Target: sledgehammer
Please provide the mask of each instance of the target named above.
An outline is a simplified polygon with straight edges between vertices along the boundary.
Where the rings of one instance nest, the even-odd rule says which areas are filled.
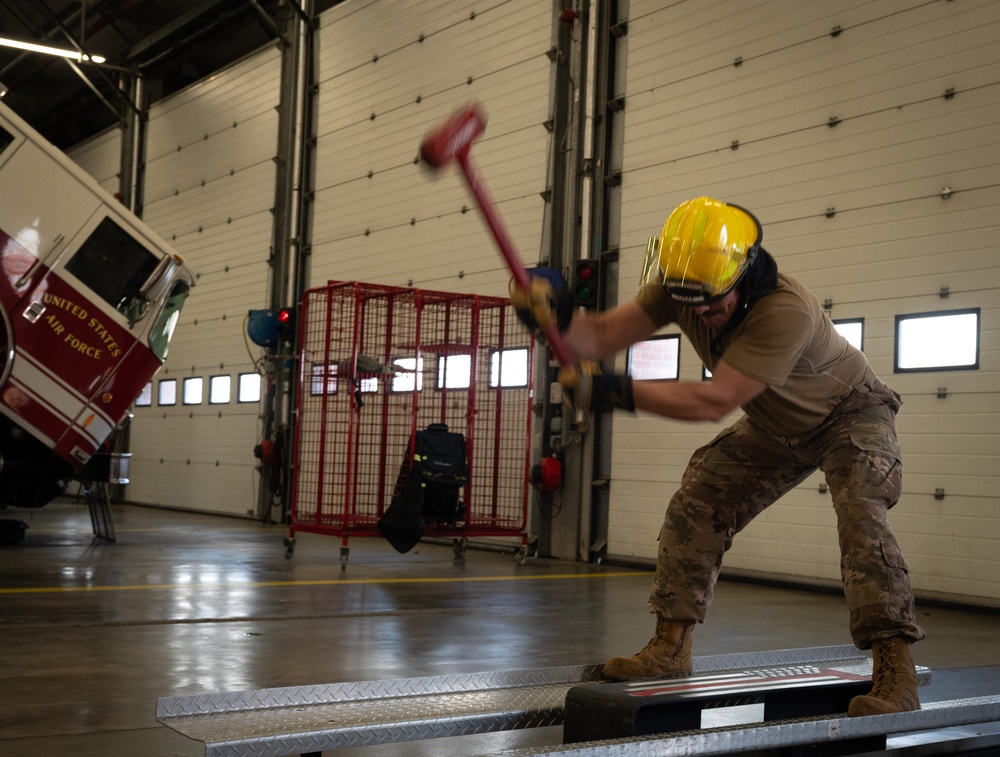
[[[530,276],[526,270],[486,188],[470,158],[471,144],[485,131],[486,121],[484,113],[477,105],[473,104],[450,117],[443,125],[427,134],[421,144],[420,151],[422,158],[435,169],[439,169],[454,161],[458,163],[517,284],[526,291],[530,291]],[[559,363],[563,366],[572,366],[575,361],[572,353],[565,343],[555,323],[548,323],[542,330],[547,341]]]

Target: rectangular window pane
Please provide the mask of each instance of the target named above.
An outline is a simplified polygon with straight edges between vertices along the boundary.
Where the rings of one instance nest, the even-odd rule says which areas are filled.
[[[140,394],[135,401],[135,405],[138,407],[146,407],[152,405],[152,393],[153,387],[152,382],[148,382],[143,388]]]
[[[679,373],[679,359],[680,335],[668,335],[666,336],[638,342],[631,346],[628,351],[627,374],[636,380],[677,380]]]
[[[518,388],[528,386],[529,370],[528,360],[529,352],[527,348],[517,348],[492,352],[490,356],[490,388]]]
[[[979,320],[980,312],[978,308],[968,310],[901,315],[896,317],[896,350],[895,371],[968,370],[977,369],[979,361]]]
[[[203,395],[203,379],[200,377],[188,377],[183,380],[183,405],[192,405],[201,404]]]
[[[158,405],[167,406],[176,405],[177,395],[177,384],[176,379],[165,379],[158,382]]]
[[[437,389],[468,389],[471,385],[471,355],[460,355],[439,356],[438,362]]]
[[[338,366],[334,363],[329,364],[313,364],[311,368],[310,395],[315,396],[319,396],[325,394],[323,393],[332,395],[337,393],[337,380]]]
[[[396,392],[413,392],[414,388],[418,391],[422,390],[423,357],[418,359],[412,358],[397,358],[391,361],[397,368],[392,380],[391,391]]]
[[[238,378],[238,403],[245,403],[259,402],[260,398],[260,392],[261,378],[259,374],[255,373],[241,373]]]
[[[863,350],[863,319],[845,319],[833,321],[834,328],[853,346],[859,350]]]
[[[210,377],[209,390],[209,404],[226,404],[230,402],[231,388],[231,377],[228,375],[219,375]]]

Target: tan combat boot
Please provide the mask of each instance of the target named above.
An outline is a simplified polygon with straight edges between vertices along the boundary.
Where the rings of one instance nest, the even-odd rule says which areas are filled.
[[[631,657],[615,657],[608,660],[603,669],[603,677],[615,681],[623,681],[649,678],[690,676],[692,671],[692,655],[691,651],[694,621],[688,620],[666,620],[658,617],[654,636],[644,649]]]
[[[904,712],[920,709],[915,666],[910,653],[910,640],[897,636],[886,639],[878,639],[872,644],[873,664],[872,680],[873,687],[869,694],[852,698],[848,708],[848,716],[862,716]]]

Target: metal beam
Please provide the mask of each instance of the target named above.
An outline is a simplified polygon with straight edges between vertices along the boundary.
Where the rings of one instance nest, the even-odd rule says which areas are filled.
[[[132,45],[127,52],[125,60],[129,62],[139,60],[149,51],[165,43],[172,43],[173,39],[191,30],[195,30],[204,25],[200,23],[204,17],[221,8],[237,5],[237,0],[206,0],[190,10],[180,15],[171,22],[161,27],[155,33]]]

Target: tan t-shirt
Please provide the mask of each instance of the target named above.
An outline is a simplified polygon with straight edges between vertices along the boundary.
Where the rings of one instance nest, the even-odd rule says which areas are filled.
[[[751,306],[743,322],[721,340],[717,355],[711,351],[713,333],[697,316],[692,308],[675,303],[659,284],[650,284],[639,289],[638,302],[658,327],[677,322],[709,370],[714,372],[717,364],[723,362],[742,374],[766,384],[768,388],[742,408],[751,419],[776,436],[790,436],[806,432],[818,426],[855,386],[877,380],[865,356],[838,333],[815,296],[794,278],[779,273],[777,288]]]

